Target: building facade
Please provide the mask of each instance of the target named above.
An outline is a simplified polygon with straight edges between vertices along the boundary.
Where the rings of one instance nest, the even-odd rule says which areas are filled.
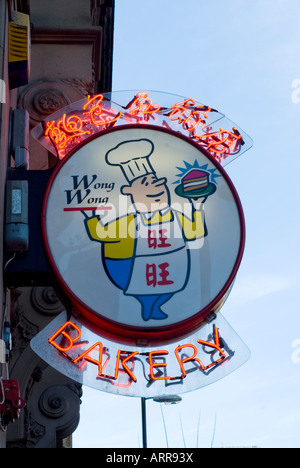
[[[31,131],[38,123],[57,110],[88,95],[111,91],[112,73],[114,12],[114,0],[51,0],[0,0],[0,237],[4,248],[1,252],[0,291],[1,308],[0,313],[1,332],[0,339],[0,448],[57,448],[70,445],[70,437],[78,425],[82,392],[81,386],[60,374],[37,357],[30,348],[30,340],[59,313],[68,306],[62,299],[44,254],[39,223],[42,196],[50,174],[58,160],[31,137]],[[12,403],[13,396],[19,392],[20,396],[19,406]]]

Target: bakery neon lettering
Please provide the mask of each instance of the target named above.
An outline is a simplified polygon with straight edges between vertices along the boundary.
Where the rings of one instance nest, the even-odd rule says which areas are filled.
[[[156,350],[158,351],[153,351],[149,353],[150,372],[150,376],[153,381],[158,380],[167,380],[171,379],[171,377],[165,376],[155,376],[153,370],[154,368],[161,367],[167,367],[167,363],[165,362],[156,362],[152,359],[156,356],[167,355],[170,353],[166,350]]]
[[[117,380],[119,371],[119,365],[121,359],[121,361],[122,367],[123,367],[126,373],[128,373],[128,374],[135,383],[137,380],[137,378],[135,376],[126,364],[129,360],[134,358],[138,353],[139,355],[138,351],[133,352],[129,352],[118,350],[116,366],[115,374],[114,379]],[[122,361],[121,358],[121,354],[128,354],[128,356],[124,359]]]
[[[129,103],[130,104],[130,108],[129,113],[133,116],[142,116],[146,117],[159,111],[161,107],[158,105],[154,105],[152,104],[152,100],[148,97],[148,93],[146,92],[140,92],[135,96],[134,100]]]
[[[183,123],[187,117],[184,117],[186,113],[189,106],[194,106],[196,102],[192,99],[186,99],[186,100],[179,102],[172,106],[170,107],[174,110],[172,110],[169,115],[170,120],[174,121],[177,120],[179,124]]]
[[[206,106],[196,106],[194,99],[186,99],[186,100],[179,102],[172,106],[172,110],[169,115],[169,119],[173,121],[177,120],[179,124],[183,126],[184,129],[190,132],[194,131],[196,127],[200,125],[200,126],[204,127],[208,118],[208,113],[212,111],[212,109]]]
[[[83,110],[86,110],[90,105],[89,115],[92,123],[96,126],[110,125],[114,123],[122,116],[122,112],[117,113],[113,110],[107,111],[109,110],[105,109],[105,113],[103,113],[103,106],[99,104],[101,104],[104,98],[103,95],[100,94],[95,96],[88,96],[86,104],[83,106]]]
[[[97,342],[86,351],[79,356],[75,359],[74,358],[73,362],[76,363],[83,359],[92,363],[98,366],[98,377],[101,376],[102,372],[102,363],[103,349],[103,345],[101,342]],[[90,354],[96,347],[99,347],[99,358],[98,360],[94,359],[90,356]]]
[[[197,350],[196,346],[195,346],[191,344],[183,344],[185,345],[178,346],[175,350],[175,355],[180,366],[182,373],[182,378],[184,378],[188,375],[184,367],[184,363],[191,361],[195,361],[199,363],[201,367],[202,365],[201,361],[197,358],[196,358],[198,350]],[[183,360],[179,355],[179,351],[181,351],[187,348],[191,348],[193,351],[193,355],[185,358]]]
[[[72,362],[76,363],[84,359],[98,366],[98,372],[97,379],[103,377],[109,378],[113,380],[117,380],[120,370],[120,361],[124,370],[134,382],[138,381],[133,373],[129,368],[126,363],[135,356],[139,352],[126,352],[118,350],[116,362],[115,372],[114,376],[107,376],[103,374],[103,370],[104,366],[102,366],[103,356],[103,345],[101,342],[97,342],[87,350],[75,359]],[[90,355],[98,346],[99,348],[99,358],[97,359],[92,358]],[[128,356],[122,360],[121,357],[122,354],[128,354]],[[108,359],[105,362],[106,365],[108,363]]]
[[[61,119],[56,122],[54,120],[45,123],[45,136],[49,137],[57,147],[60,156],[62,155],[61,151],[66,149],[71,144],[80,143],[85,138],[94,134],[93,130],[83,130],[84,125],[92,123],[96,127],[107,128],[115,123],[122,115],[121,111],[118,113],[112,109],[104,109],[104,113],[101,103],[104,99],[102,95],[97,95],[92,97],[88,96],[82,110],[85,111],[90,107],[89,112],[84,115],[84,118],[79,116],[78,113],[73,114],[68,117],[64,113]]]
[[[192,137],[198,141],[203,143],[207,150],[213,152],[215,155],[216,159],[222,159],[220,155],[230,154],[234,154],[239,148],[243,144],[243,140],[241,135],[235,127],[234,127],[232,132],[220,128],[218,132],[209,133],[202,135],[193,134]]]
[[[81,354],[76,358],[70,360],[74,363],[78,363],[83,359],[98,366],[98,378],[102,376],[117,380],[119,372],[119,364],[121,363],[123,368],[133,381],[137,380],[133,373],[129,368],[126,363],[136,355],[140,353],[136,352],[130,352],[118,350],[116,362],[115,373],[113,377],[102,374],[103,345],[101,342],[97,342]],[[66,355],[66,352],[78,346],[74,345],[81,337],[81,331],[77,325],[72,322],[68,321],[61,327],[48,339],[49,343],[62,353]],[[90,354],[99,346],[99,358],[97,359],[92,358]],[[61,335],[63,337],[61,344],[58,344],[55,340]],[[71,335],[74,330],[76,331],[77,335],[72,338]],[[122,354],[128,354],[128,356],[122,360],[121,357]],[[66,339],[68,343],[64,343]]]
[[[68,321],[55,333],[49,338],[49,343],[53,346],[59,351],[62,352],[67,352],[75,345],[73,344],[81,338],[81,332],[79,328],[72,322]],[[62,335],[64,339],[61,343],[66,345],[64,346],[58,345],[55,341],[58,336]],[[71,333],[74,329],[77,333],[77,336],[74,338],[71,337]],[[65,343],[65,340],[67,340],[67,343]]]
[[[114,386],[118,387],[127,388],[131,386],[132,382],[137,380],[132,371],[134,370],[135,362],[131,360],[131,368],[130,370],[126,364],[126,362],[130,360],[137,352],[134,353],[118,350],[117,359],[115,370],[115,374],[113,376],[102,373],[102,375],[96,378],[107,381]],[[123,373],[127,378],[127,382],[123,383],[119,378],[120,376],[122,377]],[[107,358],[103,366],[104,371],[109,361],[109,357],[107,354]],[[120,359],[122,354],[130,354],[123,360]],[[123,368],[119,368],[120,360]]]
[[[213,337],[213,341],[197,340],[197,343],[204,348],[210,348],[210,353],[206,349],[205,353],[210,355],[211,363],[205,366],[199,357],[199,349],[195,345],[187,343],[176,347],[174,351],[175,356],[180,368],[181,374],[173,377],[167,375],[167,363],[163,358],[169,355],[169,350],[155,350],[141,354],[137,351],[125,351],[118,349],[116,357],[116,363],[114,369],[114,375],[105,374],[104,371],[110,359],[110,357],[104,349],[102,342],[98,341],[76,357],[71,357],[70,353],[75,351],[80,346],[88,344],[86,341],[79,342],[81,335],[81,331],[77,325],[70,321],[68,321],[53,334],[48,340],[49,344],[53,346],[57,351],[65,356],[71,363],[80,365],[78,368],[81,372],[85,367],[87,363],[92,363],[98,367],[97,379],[109,380],[113,385],[127,387],[137,382],[137,378],[134,373],[135,359],[143,354],[148,356],[147,361],[149,365],[149,379],[153,381],[185,379],[188,375],[185,366],[188,362],[196,362],[201,370],[205,371],[225,362],[228,358],[221,346],[219,333],[219,329],[214,326]],[[120,383],[118,380],[121,374],[125,374],[129,378],[128,383]],[[192,351],[190,356],[183,357],[180,353],[188,350]],[[107,356],[103,364],[103,357],[104,353]],[[213,357],[217,353],[217,360]],[[159,363],[156,359],[160,359]]]
[[[180,346],[175,349],[175,354],[181,369],[182,373],[182,378],[185,378],[187,374],[183,364],[192,361],[198,362],[200,368],[204,371],[211,368],[211,367],[215,366],[225,360],[226,356],[224,352],[220,346],[219,335],[219,331],[215,326],[214,331],[214,343],[201,340],[197,340],[197,343],[205,347],[213,348],[220,353],[220,358],[206,366],[202,362],[199,358],[196,357],[198,352],[197,347],[191,344],[187,344]],[[179,355],[179,351],[187,348],[191,348],[193,350],[193,354],[183,359],[181,359]]]
[[[54,140],[60,150],[65,148],[70,141],[76,138],[81,137],[84,135],[92,135],[91,131],[88,130],[84,131],[83,128],[83,122],[81,118],[77,115],[72,115],[68,117],[64,113],[62,117],[56,124],[55,121],[47,122],[46,125],[45,135],[48,136]]]
[[[231,131],[220,128],[217,132],[196,134],[197,128],[201,128],[203,133],[211,112],[215,112],[212,108],[202,105],[197,106],[194,100],[189,98],[179,102],[168,108],[163,108],[158,104],[153,104],[147,92],[138,92],[130,102],[119,111],[111,107],[110,101],[100,94],[93,96],[88,95],[86,101],[81,109],[70,115],[63,114],[62,118],[57,121],[53,120],[44,123],[44,133],[56,147],[59,157],[63,158],[67,153],[85,139],[114,125],[122,118],[129,124],[138,122],[147,124],[151,118],[155,121],[157,116],[165,116],[169,121],[178,123],[184,131],[188,132],[190,137],[198,142],[200,146],[204,147],[219,161],[239,151],[244,142],[238,130],[234,127]],[[166,120],[157,124],[172,129]]]

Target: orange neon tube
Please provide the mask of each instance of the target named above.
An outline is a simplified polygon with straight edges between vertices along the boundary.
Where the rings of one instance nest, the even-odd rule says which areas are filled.
[[[181,346],[180,346],[175,349],[175,354],[181,369],[182,373],[182,377],[185,378],[187,374],[183,365],[185,363],[191,361],[197,361],[200,365],[202,369],[203,363],[199,360],[201,359],[196,358],[197,352],[198,352],[197,347],[191,344],[186,344]],[[189,347],[193,349],[193,351],[194,351],[192,356],[189,356],[183,359],[181,359],[178,353],[178,352],[187,347]]]
[[[116,381],[118,376],[119,371],[119,367],[120,359],[122,366],[127,374],[131,377],[131,378],[135,383],[137,380],[137,379],[133,373],[131,371],[126,364],[126,362],[133,358],[136,355],[140,353],[137,351],[130,353],[132,352],[126,352],[119,350],[118,351],[117,358],[116,362],[115,375],[114,377]],[[129,354],[127,357],[122,360],[121,359],[121,355],[122,354],[126,354],[124,353]]]
[[[73,344],[81,338],[81,330],[73,323],[74,322],[68,321],[53,334],[48,340],[48,342],[52,345],[58,350],[62,352],[65,352],[69,350],[73,347]],[[65,347],[59,346],[56,342],[55,344],[55,339],[60,335],[61,335],[68,341],[69,345]],[[78,333],[77,337],[73,338],[71,338],[70,334],[65,331],[68,327],[72,327]]]
[[[87,350],[75,359],[73,362],[76,363],[82,359],[84,358],[85,360],[90,362],[98,366],[98,375],[99,377],[102,373],[102,363],[103,349],[103,345],[101,342],[97,342]],[[89,356],[90,352],[92,352],[98,345],[99,347],[99,359],[97,360]]]
[[[166,367],[167,365],[167,363],[163,362],[157,363],[153,361],[153,357],[161,355],[167,355],[170,353],[166,350],[156,350],[158,351],[153,351],[149,353],[150,372],[150,376],[152,380],[167,380],[171,378],[168,376],[158,377],[154,376],[153,369],[153,368],[160,367]]]
[[[140,114],[140,113],[145,115],[150,114],[152,114],[159,111],[161,107],[159,104],[153,105],[151,98],[147,99],[149,94],[146,92],[139,92],[135,97],[135,98],[131,104],[130,107],[129,113],[134,116]]]

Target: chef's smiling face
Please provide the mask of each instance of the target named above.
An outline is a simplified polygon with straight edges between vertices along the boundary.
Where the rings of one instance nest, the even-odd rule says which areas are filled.
[[[143,213],[152,213],[159,210],[162,210],[170,206],[170,195],[166,184],[167,180],[166,178],[158,179],[154,173],[150,173],[142,176],[132,181],[130,186],[123,186],[121,190],[123,194],[130,195],[137,211]]]

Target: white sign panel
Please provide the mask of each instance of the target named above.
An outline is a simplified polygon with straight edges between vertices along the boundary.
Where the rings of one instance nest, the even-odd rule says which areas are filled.
[[[242,257],[244,246],[244,220],[240,201],[232,183],[222,167],[211,156],[188,139],[172,131],[146,125],[132,126],[114,128],[91,140],[68,155],[54,170],[45,197],[43,211],[43,231],[46,250],[53,269],[75,309],[102,335],[136,345],[171,342],[180,337],[187,336],[203,325],[210,314],[218,312],[230,291]]]

